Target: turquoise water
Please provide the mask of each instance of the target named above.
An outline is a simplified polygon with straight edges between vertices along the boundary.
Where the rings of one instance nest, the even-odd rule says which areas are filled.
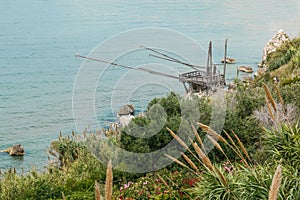
[[[86,55],[101,42],[114,35],[132,29],[146,27],[155,27],[168,28],[183,33],[197,41],[201,46],[206,47],[210,39],[214,42],[214,58],[218,61],[223,55],[224,38],[229,37],[229,55],[237,59],[240,64],[245,64],[255,68],[261,58],[263,45],[282,27],[291,36],[298,36],[300,20],[300,3],[296,1],[253,1],[243,2],[235,0],[215,1],[202,0],[196,1],[137,1],[55,0],[17,0],[13,1],[1,0],[0,5],[0,150],[16,143],[24,144],[27,154],[22,158],[13,158],[0,153],[0,169],[6,169],[10,167],[27,170],[34,166],[40,169],[47,164],[47,149],[51,141],[56,138],[60,131],[67,134],[75,128],[72,111],[72,94],[74,81],[82,60],[74,57],[77,52]],[[110,108],[109,92],[104,88],[97,89],[97,116],[100,124],[113,120],[113,115]],[[158,91],[154,87],[136,92],[132,99],[139,109],[143,109],[152,97],[164,95],[166,91]],[[236,66],[232,66],[228,71],[228,79],[234,79]],[[114,74],[119,74],[118,69],[114,69]]]

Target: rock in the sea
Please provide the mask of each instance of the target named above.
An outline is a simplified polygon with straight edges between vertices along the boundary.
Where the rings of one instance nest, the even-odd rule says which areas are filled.
[[[236,62],[236,60],[232,58],[227,57],[226,59],[226,63],[231,64],[235,64]],[[221,59],[221,63],[224,63],[224,59],[225,58]]]
[[[14,145],[0,152],[5,152],[10,154],[8,155],[15,156],[23,156],[25,154],[24,147],[21,145],[19,144],[15,144],[17,145]]]
[[[254,70],[250,67],[246,66],[240,66],[238,70],[242,72],[248,73],[252,73],[253,71]]]
[[[120,116],[125,115],[134,115],[134,111],[135,109],[133,105],[129,104],[127,105],[125,105],[121,107],[121,109],[116,113]]]
[[[289,40],[289,36],[283,31],[285,30],[280,29],[272,38],[266,45],[263,50],[263,54],[261,66],[266,70],[268,66],[266,66],[266,59],[268,55],[269,54],[273,52],[284,43]]]

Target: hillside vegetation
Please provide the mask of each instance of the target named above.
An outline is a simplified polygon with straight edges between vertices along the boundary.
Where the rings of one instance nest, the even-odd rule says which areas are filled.
[[[236,89],[226,94],[227,107],[223,131],[217,131],[208,126],[210,122],[212,106],[211,98],[207,96],[187,99],[172,93],[166,97],[158,99],[154,99],[150,102],[145,116],[137,117],[125,128],[116,130],[112,129],[106,131],[107,137],[99,141],[99,133],[73,133],[68,137],[59,136],[58,140],[52,142],[49,149],[52,159],[45,172],[38,172],[34,169],[26,175],[19,174],[13,169],[1,172],[0,181],[0,199],[6,200],[17,199],[105,199],[173,199],[222,199],[251,200],[255,199],[284,200],[300,199],[300,128],[299,124],[300,98],[300,36],[284,44],[278,50],[267,57],[267,64],[270,68],[265,74],[246,85],[237,81]],[[174,139],[186,150],[180,158],[175,158],[170,155],[161,155],[175,162],[159,171],[140,174],[122,172],[106,166],[109,161],[106,155],[117,154],[99,147],[112,144],[128,151],[146,153],[154,151],[163,147]],[[163,107],[166,112],[166,120],[162,129],[155,135],[145,139],[132,136],[138,126],[145,127],[151,123],[159,123],[148,117],[149,113],[158,114],[154,107],[158,104]],[[198,108],[200,115],[195,119],[195,123],[182,122],[182,106],[188,109]],[[180,123],[184,123],[184,129],[189,130],[188,134],[192,134],[194,139],[189,146],[185,146],[183,135],[178,134]],[[206,136],[215,148],[206,155],[206,149],[203,145],[203,140]],[[102,164],[94,155],[100,156],[108,162]],[[146,160],[137,160],[135,164],[148,162]],[[274,83],[274,77],[278,78],[279,82]],[[147,129],[142,134],[146,134],[152,129]],[[94,152],[89,148],[92,144]]]

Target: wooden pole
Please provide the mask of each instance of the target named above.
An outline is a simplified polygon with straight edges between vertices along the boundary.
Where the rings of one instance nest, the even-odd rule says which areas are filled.
[[[227,51],[227,44],[228,40],[226,37],[225,41],[225,45],[224,58],[224,69],[223,73],[224,81],[224,85],[226,82],[226,77],[225,79],[226,73],[226,65]]]

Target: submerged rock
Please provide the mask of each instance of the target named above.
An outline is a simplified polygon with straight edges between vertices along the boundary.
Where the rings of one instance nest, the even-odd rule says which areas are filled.
[[[14,145],[6,149],[1,151],[1,152],[5,152],[12,156],[23,156],[25,154],[24,147],[22,146],[23,145],[18,144]]]

